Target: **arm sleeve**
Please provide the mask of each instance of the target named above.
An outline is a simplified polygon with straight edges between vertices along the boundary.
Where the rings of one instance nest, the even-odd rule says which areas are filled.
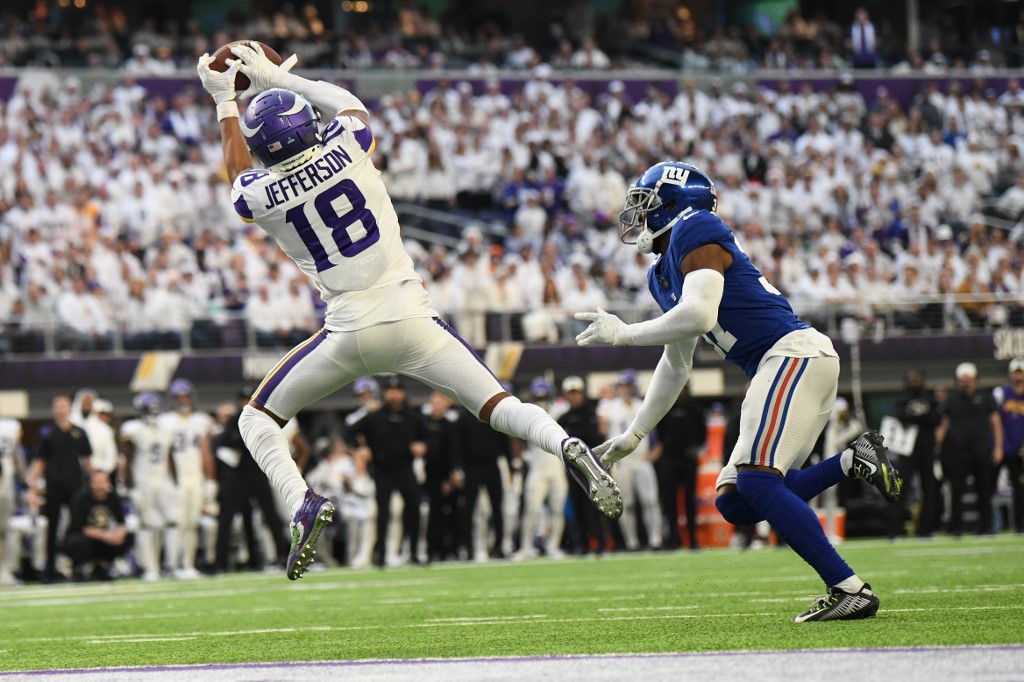
[[[667,345],[654,373],[652,380],[639,410],[630,427],[635,436],[643,438],[662,420],[676,400],[689,378],[697,338],[693,338]]]
[[[681,299],[677,305],[657,318],[628,326],[628,345],[655,345],[668,344],[686,339],[693,339],[712,330],[717,322],[718,312],[724,289],[724,276],[715,270],[707,269],[700,269],[687,274],[683,283]]]
[[[308,100],[325,115],[332,118],[342,111],[356,110],[368,113],[364,104],[355,95],[345,88],[323,81],[312,81],[292,73],[286,73],[282,79],[282,87],[300,94]]]

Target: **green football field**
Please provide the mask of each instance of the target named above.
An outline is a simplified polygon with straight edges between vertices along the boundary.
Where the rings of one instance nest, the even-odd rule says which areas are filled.
[[[324,570],[291,584],[282,574],[244,574],[187,582],[142,583],[131,579],[113,583],[27,587],[0,590],[0,671],[16,670],[243,662],[526,656],[541,655],[1014,644],[1024,643],[1024,536],[1006,535],[988,538],[848,542],[840,552],[881,597],[879,617],[865,621],[795,625],[788,618],[806,608],[823,589],[811,570],[789,550],[771,548],[755,552],[723,549],[697,553],[621,554],[600,559],[439,565],[382,571]]]

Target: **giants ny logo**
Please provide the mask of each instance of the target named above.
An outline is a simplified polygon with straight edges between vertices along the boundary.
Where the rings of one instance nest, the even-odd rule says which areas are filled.
[[[662,181],[683,186],[686,184],[690,171],[691,170],[670,166],[663,169]]]

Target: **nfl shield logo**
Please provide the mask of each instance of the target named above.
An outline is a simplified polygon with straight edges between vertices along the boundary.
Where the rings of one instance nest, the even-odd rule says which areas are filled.
[[[280,141],[276,141],[268,145],[268,152],[276,152],[282,149],[283,145]]]

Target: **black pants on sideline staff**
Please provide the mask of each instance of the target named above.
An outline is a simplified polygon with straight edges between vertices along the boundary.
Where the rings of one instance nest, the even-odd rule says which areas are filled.
[[[481,487],[486,488],[492,508],[491,519],[495,539],[494,546],[489,552],[491,556],[502,556],[501,544],[504,534],[504,519],[503,515],[504,491],[501,479],[501,471],[496,463],[483,466],[470,466],[465,469],[465,494],[462,529],[464,534],[463,543],[472,558],[476,549],[473,545],[474,536],[473,527],[474,514]]]
[[[373,561],[376,565],[383,566],[386,556],[387,531],[391,515],[391,499],[394,492],[398,490],[403,500],[403,537],[409,540],[410,557],[414,562],[417,558],[420,517],[420,504],[422,492],[411,468],[404,471],[378,473],[376,480],[377,523],[377,537],[374,549]]]
[[[250,505],[250,500],[255,502],[262,514],[264,522],[274,540],[278,561],[286,559],[289,551],[289,541],[277,508],[271,487],[267,478],[260,470],[247,471],[233,470],[223,470],[219,499],[221,507],[218,521],[216,562],[218,570],[226,570],[228,566],[227,556],[229,551],[231,528],[235,514],[244,512]],[[262,554],[259,544],[249,542],[250,563],[257,563]]]
[[[61,516],[61,508],[66,507],[71,515],[73,501],[78,491],[71,491],[56,487],[47,486],[43,512],[47,521],[46,578],[53,578],[56,573],[56,557],[58,549],[57,535]]]

